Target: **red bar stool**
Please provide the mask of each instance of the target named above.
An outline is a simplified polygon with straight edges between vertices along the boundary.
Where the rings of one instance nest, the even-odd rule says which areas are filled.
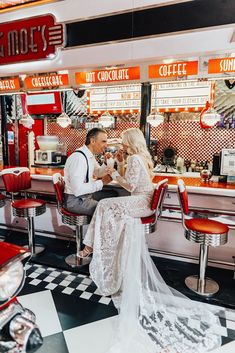
[[[31,177],[29,169],[25,167],[17,167],[15,168],[4,169],[1,173],[5,188],[7,192],[11,193],[12,199],[11,205],[13,210],[13,215],[18,217],[22,217],[27,219],[28,236],[29,243],[28,247],[32,254],[33,255],[41,253],[46,248],[40,244],[35,244],[34,219],[34,217],[42,215],[46,210],[46,201],[26,197],[19,200],[14,200],[14,194],[23,191],[27,192],[27,191],[31,186]]]
[[[5,205],[6,196],[2,194],[0,194],[0,207],[4,207]]]
[[[79,258],[79,251],[81,250],[83,237],[83,226],[88,225],[90,221],[90,217],[88,215],[78,214],[71,212],[67,210],[63,207],[64,197],[64,181],[62,175],[59,173],[55,173],[52,178],[56,196],[58,210],[62,217],[62,223],[74,226],[76,226],[75,235],[76,233],[76,253],[70,255],[65,258],[65,262],[72,267],[80,267],[89,264],[91,258]]]
[[[5,204],[6,196],[0,193],[0,208],[5,206]],[[5,239],[5,237],[4,236],[0,236],[0,241],[4,241]]]
[[[164,179],[157,184],[155,189],[153,195],[151,203],[151,210],[155,211],[151,216],[145,217],[141,217],[141,221],[145,226],[145,234],[150,234],[154,232],[155,232],[157,225],[157,219],[160,214],[161,214],[164,197],[167,190],[168,184],[168,179]]]
[[[190,218],[189,214],[188,197],[184,182],[180,179],[178,182],[178,192],[179,198],[182,214],[182,220],[183,226],[185,230],[185,236],[187,240],[195,242],[200,244],[199,265],[200,269],[199,271],[199,275],[191,275],[185,279],[185,283],[188,288],[200,295],[205,296],[211,296],[216,293],[219,289],[219,285],[213,280],[209,278],[205,277],[206,273],[206,269],[208,261],[209,246],[216,247],[227,243],[228,235],[229,228],[224,224],[220,222],[212,220],[199,218]]]

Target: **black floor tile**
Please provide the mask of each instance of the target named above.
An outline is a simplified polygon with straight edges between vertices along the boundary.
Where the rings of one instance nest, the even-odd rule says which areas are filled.
[[[116,315],[117,311],[114,307],[93,302],[88,300],[82,299],[72,295],[68,296],[64,294],[53,291],[52,293],[54,301],[58,314],[63,331],[64,330],[70,329],[78,326],[90,323]]]
[[[65,340],[63,332],[59,333],[45,337],[43,341],[43,345],[37,350],[37,353],[69,353]]]

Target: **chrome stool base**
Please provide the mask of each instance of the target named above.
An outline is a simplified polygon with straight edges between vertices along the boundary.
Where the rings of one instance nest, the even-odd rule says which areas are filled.
[[[89,264],[91,260],[91,258],[89,257],[85,258],[81,258],[76,255],[78,254],[71,254],[65,258],[65,261],[69,266],[74,267],[82,267]]]
[[[191,275],[185,279],[185,283],[188,288],[194,292],[202,296],[208,297],[212,296],[219,291],[219,285],[213,280],[207,277],[203,281],[199,279],[200,278],[196,275]]]
[[[33,252],[29,245],[25,245],[24,248],[26,248],[30,250],[32,255],[31,256],[37,255],[41,253],[45,250],[45,246],[40,244],[35,244],[34,246],[34,250]]]

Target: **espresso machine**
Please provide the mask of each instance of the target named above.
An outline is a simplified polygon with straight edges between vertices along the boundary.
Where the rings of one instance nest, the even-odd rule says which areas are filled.
[[[37,136],[36,139],[39,146],[39,149],[35,151],[35,165],[60,165],[62,160],[62,157],[61,152],[58,152],[57,147],[59,143],[59,138],[56,136],[51,136],[47,135],[49,136]]]

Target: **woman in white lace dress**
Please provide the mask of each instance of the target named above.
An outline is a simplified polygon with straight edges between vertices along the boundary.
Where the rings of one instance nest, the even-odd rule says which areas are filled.
[[[153,212],[150,208],[151,200],[154,188],[151,180],[153,164],[149,153],[147,149],[145,140],[141,130],[133,128],[125,131],[122,136],[123,150],[129,154],[125,175],[123,178],[116,170],[110,171],[112,178],[128,191],[131,192],[131,196],[106,199],[100,201],[94,214],[84,240],[85,247],[81,255],[83,256],[93,251],[93,257],[90,266],[90,270],[91,276],[94,281],[103,295],[111,295],[117,293],[121,285],[123,275],[121,267],[121,259],[124,255],[123,253],[127,247],[127,240],[124,235],[125,231],[127,218],[137,218],[151,215]],[[120,173],[123,174],[123,153],[119,152],[118,157]]]
[[[127,190],[131,192],[131,196],[100,200],[87,231],[84,241],[86,245],[80,256],[89,255],[93,250],[93,256],[90,266],[91,277],[102,295],[111,295],[115,305],[119,310],[117,326],[113,328],[114,341],[107,353],[200,353],[210,351],[221,344],[220,335],[216,332],[219,326],[218,309],[213,307],[209,310],[206,304],[192,301],[173,289],[167,286],[153,263],[149,254],[145,239],[144,228],[140,221],[139,217],[149,216],[152,212],[150,208],[150,203],[153,192],[153,185],[151,181],[152,162],[142,132],[138,129],[128,129],[122,135],[123,146],[129,154],[125,176],[123,177],[115,171],[110,172],[113,178]],[[117,156],[122,161],[122,155]]]

